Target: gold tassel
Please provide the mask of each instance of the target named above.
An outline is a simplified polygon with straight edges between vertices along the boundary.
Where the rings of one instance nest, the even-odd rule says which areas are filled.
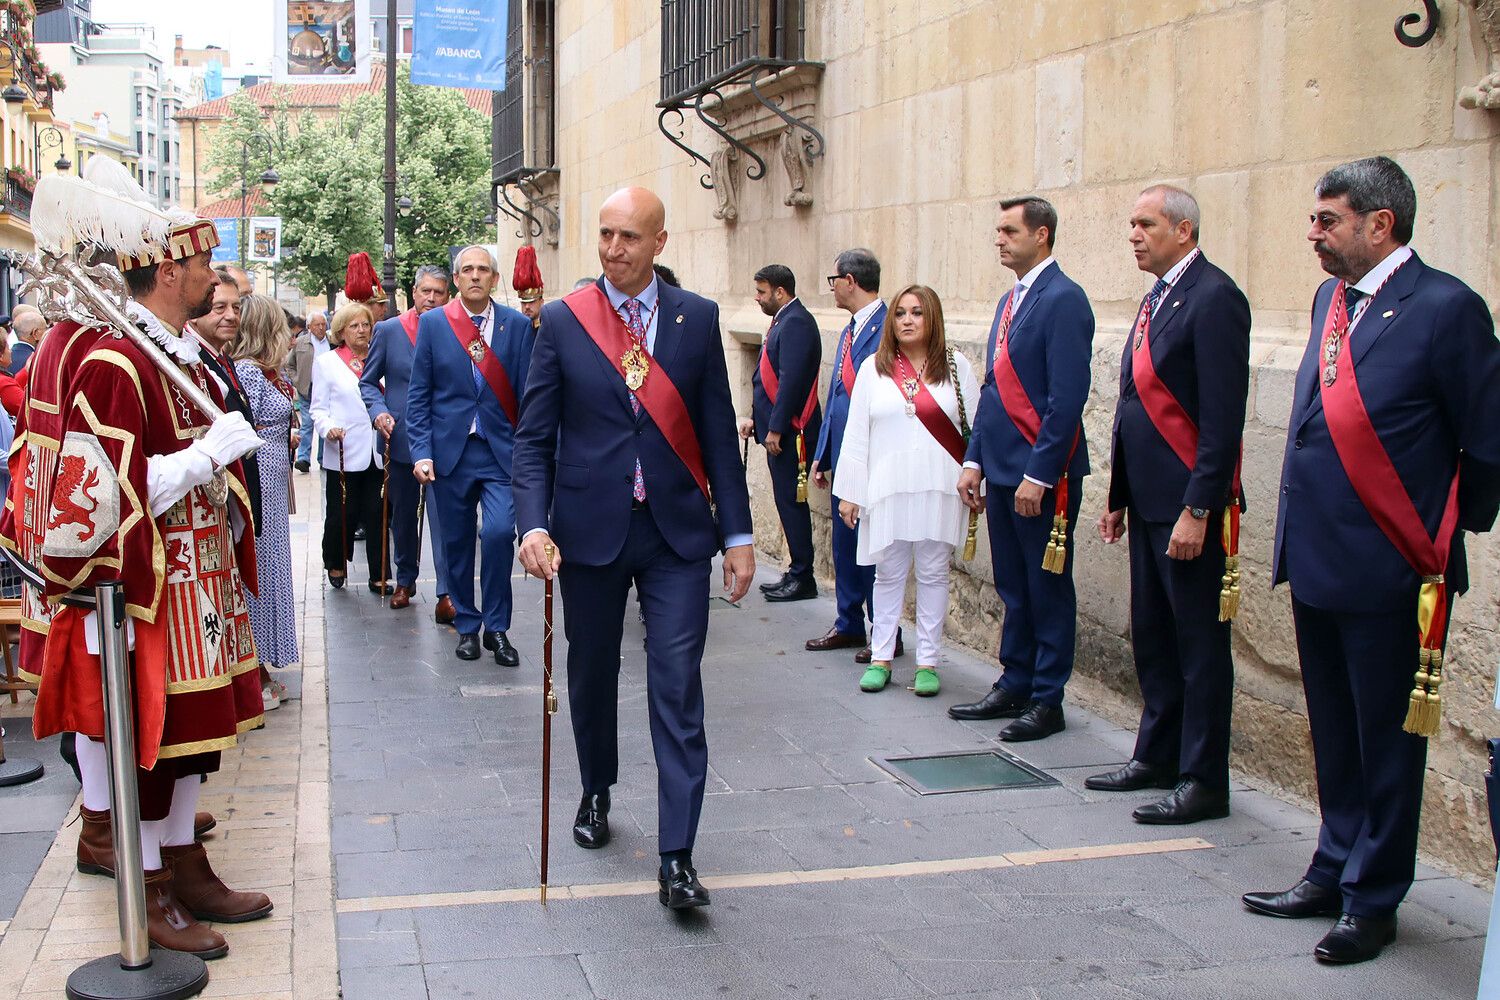
[[[1042,570],[1056,574],[1061,574],[1065,571],[1067,552],[1066,553],[1067,521],[1066,515],[1058,514],[1054,516],[1053,525],[1042,563]]]
[[[963,560],[968,561],[974,559],[977,551],[978,513],[974,511],[970,511],[966,538],[962,554]]]
[[[1225,572],[1222,578],[1222,587],[1220,597],[1219,622],[1229,622],[1237,616],[1240,603],[1240,572],[1238,555],[1226,556]]]
[[[1442,682],[1442,651],[1422,648],[1419,653],[1419,669],[1414,676],[1415,685],[1410,694],[1408,711],[1403,727],[1404,731],[1429,738],[1437,734],[1441,713],[1441,698],[1438,690]]]
[[[808,498],[808,483],[807,468],[805,463],[801,463],[799,466],[796,489],[796,502],[801,503],[806,503]]]

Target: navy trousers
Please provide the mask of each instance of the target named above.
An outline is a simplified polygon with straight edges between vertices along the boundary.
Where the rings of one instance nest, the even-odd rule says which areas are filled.
[[[1296,600],[1291,601],[1312,739],[1322,823],[1316,852],[1305,877],[1312,883],[1342,890],[1345,911],[1360,917],[1386,917],[1393,913],[1413,883],[1428,740],[1402,730],[1418,654],[1418,637],[1413,614],[1348,614],[1317,609]]]
[[[857,562],[857,529],[847,528],[839,514],[837,497],[830,492],[832,519],[831,539],[835,578],[835,591],[837,614],[834,629],[841,634],[862,637],[867,635],[866,618],[873,625],[873,597],[875,573],[875,565],[863,566]]]
[[[429,503],[438,507],[438,525],[450,575],[448,593],[455,607],[455,628],[461,635],[479,632],[481,624],[489,631],[506,631],[510,628],[512,609],[511,571],[514,559],[515,528],[514,507],[509,476],[501,469],[488,445],[471,434],[455,469],[448,476],[439,476],[430,487]],[[484,601],[482,614],[474,599],[476,533],[481,547],[481,593]]]
[[[707,754],[701,667],[708,626],[710,560],[683,561],[666,542],[647,508],[635,509],[621,554],[605,567],[563,562],[560,577],[568,645],[567,669],[570,710],[584,794],[606,793],[618,778],[618,687],[623,622],[628,592],[634,583],[646,627],[646,657],[649,722],[658,775],[658,833],[660,853],[693,849],[702,806],[707,770]]]
[[[389,491],[390,512],[396,583],[414,592],[420,569],[421,552],[418,543],[417,511],[420,485],[412,475],[412,465],[392,461]],[[449,592],[446,554],[440,538],[436,505],[430,492],[426,510],[437,581],[436,594],[440,597]]]
[[[1054,706],[1062,705],[1065,686],[1073,670],[1076,629],[1076,595],[1073,577],[1074,535],[1081,501],[1081,483],[1069,483],[1067,563],[1061,575],[1042,570],[1042,561],[1052,529],[1055,493],[1049,489],[1042,499],[1042,514],[1025,518],[1014,512],[1015,488],[990,484],[986,507],[995,587],[1006,608],[999,648],[999,658],[1003,672],[995,686],[1006,692]]]
[[[797,580],[811,581],[813,576],[813,546],[809,503],[805,501],[799,503],[796,499],[796,487],[798,476],[798,463],[795,440],[796,434],[792,433],[784,439],[781,454],[774,456],[767,452],[767,463],[772,485],[773,496],[790,554],[789,574]]]
[[[1174,524],[1146,521],[1130,511],[1128,529],[1131,581],[1131,635],[1135,664],[1144,704],[1134,759],[1159,767],[1174,768],[1214,789],[1227,789],[1233,678],[1229,623],[1218,621],[1220,591],[1225,562],[1219,517],[1209,518],[1203,551],[1195,560],[1175,560],[1165,554]]]

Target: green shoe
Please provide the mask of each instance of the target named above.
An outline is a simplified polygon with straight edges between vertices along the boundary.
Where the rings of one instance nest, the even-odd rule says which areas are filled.
[[[860,690],[867,693],[876,693],[881,691],[888,685],[891,675],[891,670],[889,666],[876,663],[872,663],[865,671],[860,682]]]
[[[940,690],[940,681],[936,669],[929,667],[919,667],[915,674],[913,690],[920,697],[931,697],[937,695]]]

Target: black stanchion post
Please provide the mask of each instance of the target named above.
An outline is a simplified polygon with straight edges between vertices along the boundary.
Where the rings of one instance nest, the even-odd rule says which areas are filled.
[[[96,959],[75,970],[67,980],[66,995],[72,1000],[184,1000],[201,992],[209,981],[204,960],[184,953],[150,948],[140,836],[131,682],[122,585],[118,580],[99,584],[95,591],[105,716],[105,745],[110,781],[112,831],[115,850],[117,901],[121,943],[119,954]]]
[[[4,746],[4,730],[0,727],[0,787],[22,785],[38,779],[44,774],[44,766],[41,762],[25,757],[7,758]],[[6,641],[3,636],[0,641]]]

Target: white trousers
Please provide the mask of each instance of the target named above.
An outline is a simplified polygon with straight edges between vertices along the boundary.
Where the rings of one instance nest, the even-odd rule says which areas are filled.
[[[185,846],[194,842],[193,827],[201,786],[201,777],[195,774],[177,778],[169,812],[165,819],[139,822],[143,868],[148,871],[159,870],[162,866],[160,850],[161,846]],[[83,805],[93,811],[110,811],[109,774],[104,744],[79,734],[76,741],[76,750],[83,789]]]
[[[954,546],[945,540],[894,541],[876,555],[875,567],[872,660],[890,661],[893,657],[897,632],[904,607],[906,584],[909,571],[915,565],[916,587],[916,665],[932,667],[938,666],[944,623],[949,602],[949,569]]]

